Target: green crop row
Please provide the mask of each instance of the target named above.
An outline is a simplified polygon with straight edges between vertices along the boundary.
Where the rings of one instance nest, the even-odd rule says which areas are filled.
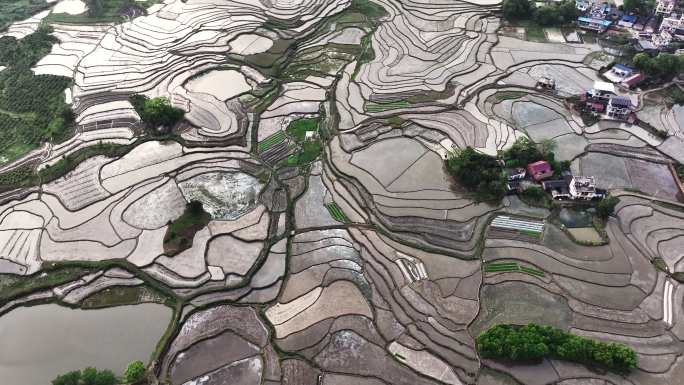
[[[483,266],[484,271],[493,273],[498,272],[521,272],[535,276],[543,277],[545,275],[543,271],[537,269],[521,266],[515,262],[503,262],[499,263],[488,263]]]
[[[336,220],[342,223],[349,223],[350,221],[348,218],[342,211],[336,203],[332,202],[331,203],[325,204],[325,206],[329,212],[332,217]]]
[[[263,140],[258,143],[258,152],[262,152],[268,149],[273,146],[282,142],[286,139],[286,134],[282,131],[278,131],[270,136]]]
[[[403,100],[398,101],[390,102],[383,103],[371,102],[366,102],[365,107],[366,111],[371,113],[378,112],[382,112],[395,109],[401,108],[405,108],[410,106],[410,102]]]

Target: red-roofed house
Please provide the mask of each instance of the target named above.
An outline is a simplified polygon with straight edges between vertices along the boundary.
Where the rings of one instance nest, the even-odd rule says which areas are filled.
[[[545,161],[536,161],[538,162],[531,163],[527,166],[528,174],[537,182],[550,177],[553,176],[553,171],[549,163]]]

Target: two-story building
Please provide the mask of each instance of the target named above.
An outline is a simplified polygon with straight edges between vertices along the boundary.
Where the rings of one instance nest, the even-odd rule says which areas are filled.
[[[660,25],[659,30],[660,31],[666,30],[671,32],[677,29],[684,27],[684,13],[678,16],[675,12],[666,16],[664,16]]]
[[[606,107],[606,113],[610,118],[623,120],[627,119],[632,111],[631,99],[621,96],[611,96]]]
[[[625,79],[631,76],[638,71],[636,69],[620,64],[615,64],[611,69],[603,74],[607,79],[614,83],[621,83]]]
[[[607,103],[611,96],[617,95],[616,94],[615,86],[611,83],[599,81],[595,81],[592,89],[587,91],[587,97],[591,99],[591,101],[596,102],[603,102]]]
[[[530,175],[535,182],[539,182],[542,180],[549,178],[553,175],[553,170],[550,164],[546,161],[539,161],[532,163],[528,164],[527,169],[527,174]]]
[[[561,179],[551,180],[542,182],[543,188],[551,194],[554,200],[585,200],[600,199],[605,197],[607,191],[596,188],[596,183],[593,176],[586,177],[582,176],[575,176],[567,175]]]
[[[583,177],[585,176],[578,176],[571,179],[569,186],[569,194],[571,199],[580,200],[584,200],[599,199],[605,197],[605,191],[596,188],[596,184],[595,180],[593,176]]]
[[[656,2],[655,13],[658,14],[669,14],[673,12],[675,5],[675,0],[659,0]]]
[[[581,16],[583,17],[578,17],[577,22],[579,27],[585,29],[595,31],[599,33],[605,32],[611,25],[613,21],[598,18],[594,17],[587,17]]]

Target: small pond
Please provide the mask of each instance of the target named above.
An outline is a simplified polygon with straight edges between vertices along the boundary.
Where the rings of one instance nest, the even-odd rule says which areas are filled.
[[[207,172],[193,177],[178,184],[186,200],[198,200],[203,203],[204,208],[215,220],[234,220],[253,209],[258,202],[259,193],[263,186],[256,178],[248,174],[240,172]]]
[[[159,340],[169,325],[172,315],[171,309],[163,305],[155,304],[144,304],[93,310],[72,309],[54,304],[48,304],[29,307],[19,307],[0,317],[0,384],[49,385],[57,375],[91,366],[101,369],[110,369],[117,375],[121,375],[128,362],[135,360],[148,362]]]
[[[565,207],[561,209],[559,215],[560,222],[568,228],[588,227],[592,227],[592,213],[587,210],[583,210]]]

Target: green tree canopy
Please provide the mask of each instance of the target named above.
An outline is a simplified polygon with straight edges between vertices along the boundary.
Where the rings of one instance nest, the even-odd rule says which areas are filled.
[[[52,381],[52,385],[116,385],[118,382],[117,378],[111,370],[99,370],[92,367],[88,367],[80,371],[73,371],[59,376]]]
[[[504,152],[504,158],[506,161],[508,167],[524,167],[530,163],[544,159],[544,156],[535,143],[525,136],[518,138],[510,148]]]
[[[124,373],[124,377],[126,382],[133,384],[140,382],[144,378],[146,370],[144,363],[141,361],[134,361],[129,363]]]
[[[81,378],[81,371],[72,371],[65,374],[57,376],[52,382],[52,385],[79,385]]]
[[[535,5],[528,0],[504,0],[503,5],[503,13],[505,18],[509,20],[513,19],[528,19],[531,15]]]
[[[623,4],[623,8],[625,12],[632,13],[636,13],[644,16],[648,15],[652,12],[655,7],[655,0],[624,0]]]
[[[642,53],[638,53],[631,59],[634,66],[643,71],[648,75],[664,78],[668,78],[675,76],[684,72],[684,55],[677,55],[666,53],[660,53],[656,56],[652,58],[648,54]]]
[[[164,97],[149,98],[143,95],[132,95],[129,100],[142,120],[147,125],[148,129],[155,130],[159,128],[170,128],[183,118],[184,114],[184,110],[172,106],[168,98]]]
[[[113,385],[117,384],[117,379],[113,372],[109,370],[104,370],[100,371],[93,367],[89,367],[82,370],[81,374],[82,385]]]
[[[605,219],[612,215],[616,206],[620,201],[617,197],[610,196],[603,199],[598,203],[597,208],[597,214],[600,218]]]
[[[500,165],[496,159],[475,150],[470,146],[465,149],[460,151],[456,151],[449,156],[446,163],[447,169],[452,176],[464,187],[468,190],[475,193],[475,199],[482,201],[498,201],[505,195],[506,189],[506,178]]]
[[[532,324],[523,326],[509,325],[497,325],[482,333],[478,336],[476,342],[477,348],[483,358],[499,358],[527,362],[537,362],[546,357],[567,360],[589,365],[598,365],[619,373],[626,373],[635,368],[637,363],[637,357],[635,352],[627,346],[621,344],[600,342],[571,334],[557,328]]]

